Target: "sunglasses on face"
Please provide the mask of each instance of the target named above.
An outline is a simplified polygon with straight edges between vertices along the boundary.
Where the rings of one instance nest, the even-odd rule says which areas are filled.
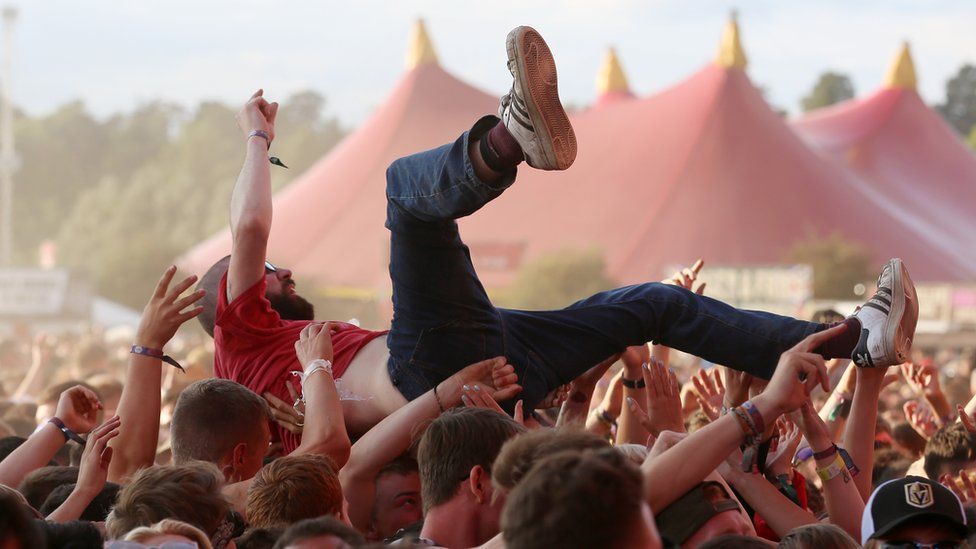
[[[266,273],[274,273],[278,270],[276,266],[271,263],[265,260],[264,265],[264,266]]]
[[[888,541],[884,542],[879,546],[883,549],[958,549],[962,547],[961,542],[955,541],[940,541],[933,543],[924,543],[908,540],[898,540],[896,541]]]

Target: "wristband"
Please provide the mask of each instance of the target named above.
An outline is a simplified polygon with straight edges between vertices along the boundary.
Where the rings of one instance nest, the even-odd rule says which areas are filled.
[[[835,444],[831,444],[830,447],[825,450],[818,452],[814,452],[813,456],[815,460],[819,460],[826,459],[833,456],[838,453],[838,448]]]
[[[315,359],[308,364],[306,368],[302,372],[296,371],[291,371],[292,375],[298,376],[303,387],[307,379],[312,375],[318,372],[327,372],[331,378],[333,375],[331,361],[323,359]]]
[[[759,411],[751,401],[746,401],[741,406],[748,414],[754,426],[757,433],[756,437],[761,437],[764,432],[765,432],[766,428],[764,419]]]
[[[837,449],[839,456],[844,463],[848,471],[852,477],[857,477],[860,471],[849,454],[846,450],[842,448]]]
[[[849,482],[850,479],[846,465],[841,457],[837,455],[834,460],[826,467],[817,469],[817,473],[823,482],[827,482],[838,476],[843,475],[844,482]]]
[[[646,383],[644,379],[640,378],[636,380],[631,380],[621,376],[621,383],[625,388],[634,389],[641,389],[646,387]]]
[[[266,142],[269,149],[271,142],[269,134],[266,131],[257,129],[259,130],[253,130],[248,134],[247,139],[249,140],[253,137],[262,137]]]
[[[52,417],[48,422],[56,426],[61,432],[65,439],[65,442],[73,441],[83,446],[86,444],[86,441],[65,425],[63,421],[56,417]]]
[[[138,345],[133,345],[130,350],[130,354],[136,354],[159,359],[167,363],[180,370],[181,372],[186,373],[186,370],[176,360],[169,356],[164,354],[162,350],[150,348]]]

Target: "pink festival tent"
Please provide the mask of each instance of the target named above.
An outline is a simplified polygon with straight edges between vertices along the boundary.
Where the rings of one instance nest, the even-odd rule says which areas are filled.
[[[571,114],[580,145],[577,163],[565,173],[538,172],[523,166],[516,184],[480,212],[459,222],[485,286],[504,287],[526,261],[566,249],[592,248],[603,252],[611,276],[621,284],[660,279],[664,267],[702,257],[712,264],[781,264],[795,241],[837,231],[870,247],[879,262],[892,255],[905,258],[917,280],[956,280],[972,277],[976,269],[951,254],[953,247],[893,213],[870,186],[838,162],[819,156],[771,109],[745,73],[746,62],[735,21],[729,21],[718,58],[680,84],[643,99],[632,97],[618,62],[601,76],[600,97],[593,108]],[[497,110],[497,99],[454,78],[439,66],[422,27],[418,27],[409,69],[381,108],[358,130],[275,197],[275,221],[268,256],[321,288],[354,290],[386,299],[388,288],[388,233],[385,228],[385,169],[395,158],[451,141],[480,115]],[[178,262],[184,270],[200,273],[230,250],[230,235],[226,230],[192,249]]]

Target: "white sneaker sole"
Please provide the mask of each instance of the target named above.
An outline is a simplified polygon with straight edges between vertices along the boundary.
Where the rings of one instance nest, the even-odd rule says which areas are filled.
[[[884,326],[885,355],[895,359],[895,364],[900,364],[908,360],[918,316],[918,310],[916,290],[908,272],[901,259],[896,258],[890,261],[892,269],[892,302],[889,315]]]
[[[577,153],[577,143],[575,133],[567,115],[559,99],[556,66],[551,52],[545,41],[537,31],[531,27],[521,26],[510,32],[507,38],[506,43],[509,58],[517,62],[517,72],[532,126],[539,139],[542,152],[545,156],[545,166],[533,166],[544,169],[566,170],[574,163]]]

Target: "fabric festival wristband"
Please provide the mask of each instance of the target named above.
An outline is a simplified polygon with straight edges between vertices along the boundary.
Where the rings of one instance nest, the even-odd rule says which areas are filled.
[[[844,463],[852,477],[857,477],[860,471],[849,454],[846,450],[842,448],[838,448],[838,454],[841,459]]]
[[[634,389],[641,389],[646,387],[646,383],[643,378],[633,380],[621,377],[621,383],[625,388]]]
[[[52,417],[49,422],[57,427],[61,432],[64,437],[66,442],[73,441],[83,446],[87,443],[87,442],[76,433],[70,429],[57,417]]]
[[[751,401],[747,401],[742,404],[741,408],[745,409],[752,421],[757,433],[757,437],[761,437],[766,429],[765,420],[759,411]]]
[[[270,147],[270,141],[271,143],[270,137],[268,133],[262,130],[253,130],[247,136],[248,140],[253,137],[259,137],[263,138],[266,142],[269,149]]]
[[[825,459],[834,456],[838,451],[838,447],[832,443],[831,446],[826,449],[822,451],[813,453],[814,459],[819,460]]]
[[[176,360],[169,356],[164,354],[162,350],[145,347],[138,345],[133,345],[130,350],[130,354],[136,354],[159,359],[166,363],[171,365],[186,374],[186,370]]]
[[[842,474],[845,476],[845,482],[850,479],[847,478],[848,473],[844,461],[838,455],[833,462],[826,467],[817,469],[817,473],[823,482],[829,481]]]

